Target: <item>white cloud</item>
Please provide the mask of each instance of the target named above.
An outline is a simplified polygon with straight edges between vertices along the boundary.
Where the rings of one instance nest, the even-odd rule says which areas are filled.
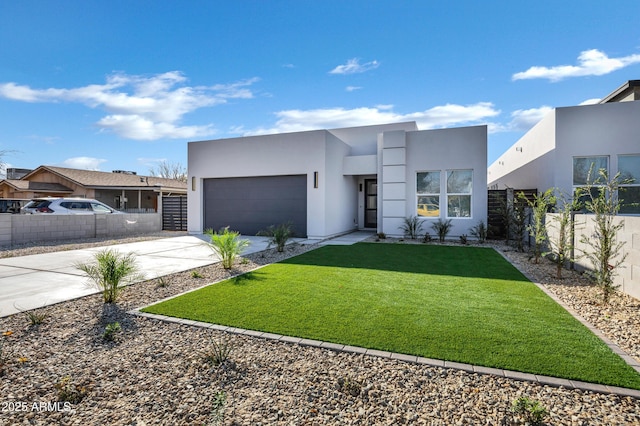
[[[580,105],[592,105],[597,104],[602,100],[599,98],[591,98],[593,99],[588,99],[578,104]]]
[[[617,70],[633,64],[640,63],[640,54],[634,54],[617,58],[609,58],[605,53],[595,49],[582,51],[578,57],[578,65],[563,65],[551,67],[538,66],[534,66],[523,72],[518,72],[512,76],[512,80],[518,80],[544,78],[554,82],[571,77],[589,76],[593,75],[598,76],[608,74]]]
[[[74,157],[64,160],[61,164],[61,166],[77,169],[82,169],[96,171],[100,170],[99,167],[100,165],[108,160],[89,157]]]
[[[305,110],[286,110],[275,113],[278,119],[275,125],[270,128],[261,128],[249,131],[242,129],[234,129],[238,131],[243,130],[245,135],[269,134],[310,130],[360,126],[408,121],[416,121],[420,129],[440,128],[454,125],[486,123],[487,118],[496,116],[501,112],[494,108],[493,104],[486,102],[481,102],[470,105],[460,105],[450,104],[439,106],[423,111],[406,114],[395,113],[390,105],[382,105],[374,107],[365,107],[350,109],[336,108]]]
[[[344,89],[348,92],[352,92],[355,91],[363,89],[361,88],[363,87],[355,86],[348,86]]]
[[[229,99],[249,99],[254,96],[249,87],[259,80],[253,78],[229,84],[192,87],[185,85],[187,79],[181,72],[173,71],[148,77],[118,73],[108,76],[105,84],[98,84],[68,89],[35,89],[11,82],[0,84],[0,97],[25,102],[71,102],[80,103],[92,108],[101,108],[109,114],[97,122],[98,127],[112,131],[125,138],[144,140],[151,140],[165,138],[184,138],[208,136],[214,133],[213,125],[193,126],[184,126],[178,125],[183,116],[198,109],[225,103]]]
[[[348,60],[346,64],[339,65],[329,72],[331,74],[340,74],[344,75],[349,74],[362,73],[376,68],[380,65],[376,60],[368,62],[361,64],[360,63],[358,58],[353,58]]]
[[[542,106],[542,107],[523,110],[516,110],[511,113],[512,120],[511,121],[505,130],[514,131],[527,131],[541,120],[545,116],[554,109],[548,106]]]

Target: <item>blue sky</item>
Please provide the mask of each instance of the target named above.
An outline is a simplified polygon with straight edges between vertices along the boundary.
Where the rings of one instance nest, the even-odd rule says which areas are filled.
[[[11,167],[34,168],[43,164],[108,171],[120,169],[146,174],[161,161],[186,164],[187,142],[255,134],[353,126],[415,120],[421,129],[489,124],[489,163],[493,161],[553,107],[578,105],[600,99],[629,79],[640,79],[640,31],[636,22],[640,9],[638,0],[594,1],[374,1],[279,1],[275,0],[235,1],[58,1],[0,0],[0,150],[8,151],[3,159]]]

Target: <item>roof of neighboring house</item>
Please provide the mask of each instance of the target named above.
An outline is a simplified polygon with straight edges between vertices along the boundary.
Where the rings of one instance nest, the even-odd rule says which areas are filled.
[[[601,104],[612,102],[619,102],[619,100],[628,96],[633,93],[637,95],[640,89],[640,80],[629,80],[598,102]],[[639,99],[636,95],[635,99]]]
[[[23,181],[28,179],[41,172],[46,171],[57,175],[67,179],[81,186],[92,188],[103,188],[108,187],[144,189],[150,187],[154,187],[157,189],[180,191],[186,191],[187,187],[187,183],[172,179],[121,173],[116,173],[76,169],[51,166],[40,166],[22,178]]]
[[[73,190],[63,185],[58,183],[36,182],[12,179],[7,179],[0,181],[0,184],[5,183],[10,186],[19,191],[27,191],[50,192],[58,193],[63,192],[73,193]]]

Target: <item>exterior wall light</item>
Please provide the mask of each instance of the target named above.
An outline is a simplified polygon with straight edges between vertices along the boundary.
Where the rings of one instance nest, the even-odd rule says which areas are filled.
[[[192,176],[191,181],[191,190],[194,191],[196,190],[196,177],[194,176]]]
[[[318,173],[316,170],[314,173],[314,188],[316,188],[317,189],[319,184]]]

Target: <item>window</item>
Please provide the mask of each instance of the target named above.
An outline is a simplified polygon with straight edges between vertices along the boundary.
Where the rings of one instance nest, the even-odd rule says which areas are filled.
[[[471,218],[471,203],[473,180],[473,174],[472,170],[452,170],[447,172],[447,218]]]
[[[431,171],[427,172],[417,172],[417,215],[424,217],[440,217],[440,171]]]
[[[577,201],[577,203],[581,210],[584,210],[584,203],[588,201],[593,197],[594,198],[598,196],[599,189],[597,185],[593,185],[600,177],[599,172],[602,168],[608,175],[609,167],[609,156],[593,156],[591,157],[573,157],[573,190],[574,196],[578,189],[583,187],[586,185],[592,185],[591,191],[590,195],[585,191]]]
[[[604,169],[608,173],[608,156],[599,156],[595,157],[573,157],[573,186],[583,186],[592,183],[598,179],[600,169]],[[591,175],[588,174],[591,170]]]
[[[620,174],[620,178],[621,182],[628,181],[628,183],[620,184],[618,197],[621,201],[620,213],[627,214],[640,214],[640,155],[622,155],[618,157],[618,170]]]

